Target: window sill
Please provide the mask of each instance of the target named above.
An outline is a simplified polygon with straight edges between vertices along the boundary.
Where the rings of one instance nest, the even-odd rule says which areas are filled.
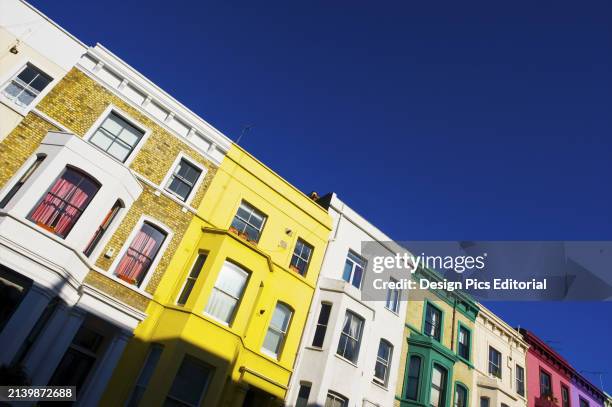
[[[319,352],[323,352],[325,350],[321,347],[309,346],[305,346],[305,349]]]
[[[388,308],[385,306],[384,308],[388,311],[394,315],[398,317],[400,317],[399,312],[400,311],[395,311],[389,308]]]
[[[356,368],[358,368],[358,365],[356,363],[349,360],[341,356],[336,353],[334,353],[334,356],[342,361],[343,361]]]
[[[153,299],[153,296],[147,292],[142,288],[128,283],[124,281],[118,277],[113,273],[99,269],[95,266],[94,270],[101,273],[115,282],[135,292],[148,298],[149,299]]]
[[[372,383],[373,384],[387,392],[389,391],[388,387],[379,381],[373,378]]]

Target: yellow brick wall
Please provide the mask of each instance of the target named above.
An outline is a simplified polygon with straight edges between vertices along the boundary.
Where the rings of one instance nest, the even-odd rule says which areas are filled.
[[[50,117],[77,135],[83,137],[111,104],[118,108],[152,132],[130,165],[131,169],[155,183],[159,185],[170,170],[178,154],[182,152],[208,169],[206,176],[191,202],[192,207],[198,207],[217,171],[217,167],[199,154],[195,150],[148,117],[78,69],[74,67],[38,104],[37,109]],[[183,212],[180,204],[162,194],[157,197],[153,188],[143,182],[143,193],[131,207],[102,252],[103,254],[110,248],[115,249],[115,256],[109,259],[101,255],[95,264],[103,270],[108,270],[141,216],[147,215],[158,220],[173,230],[173,236],[156,269],[148,272],[154,273],[146,289],[150,294],[154,292],[174,252],[193,217],[191,211]],[[0,144],[0,187],[4,185],[33,153],[49,130],[60,130],[34,113],[29,113],[22,121]],[[114,286],[119,284],[91,273],[86,282],[132,305],[142,309],[145,305],[141,298],[136,298],[126,291]]]

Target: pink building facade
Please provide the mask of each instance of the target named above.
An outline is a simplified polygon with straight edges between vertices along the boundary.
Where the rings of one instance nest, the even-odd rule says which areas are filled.
[[[521,333],[529,346],[527,357],[527,391],[528,407],[603,407],[605,402],[605,393],[592,384],[571,366],[567,361],[535,335],[529,331],[521,329]]]

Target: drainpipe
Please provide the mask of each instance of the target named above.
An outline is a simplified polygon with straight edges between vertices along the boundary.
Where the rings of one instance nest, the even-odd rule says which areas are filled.
[[[453,306],[453,314],[451,332],[451,351],[455,352],[454,351],[455,327],[456,313],[457,299],[458,298],[454,297]]]

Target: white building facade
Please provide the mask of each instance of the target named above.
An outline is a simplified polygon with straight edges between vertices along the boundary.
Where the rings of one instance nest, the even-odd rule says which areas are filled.
[[[365,259],[361,257],[362,242],[380,242],[385,248],[390,239],[337,198],[334,193],[321,198],[318,202],[327,208],[334,221],[334,228],[325,255],[319,278],[286,401],[286,406],[375,407],[384,407],[393,405],[396,382],[401,374],[399,365],[406,308],[406,301],[401,299],[399,291],[392,292],[386,301],[362,301],[360,291],[366,269]],[[389,247],[389,254],[396,253]]]
[[[525,342],[519,332],[514,329],[481,304],[479,304],[479,312],[475,326],[473,350],[474,356],[474,376],[475,390],[471,398],[473,406],[480,406],[523,407],[527,406],[527,373],[526,356],[529,345]]]

